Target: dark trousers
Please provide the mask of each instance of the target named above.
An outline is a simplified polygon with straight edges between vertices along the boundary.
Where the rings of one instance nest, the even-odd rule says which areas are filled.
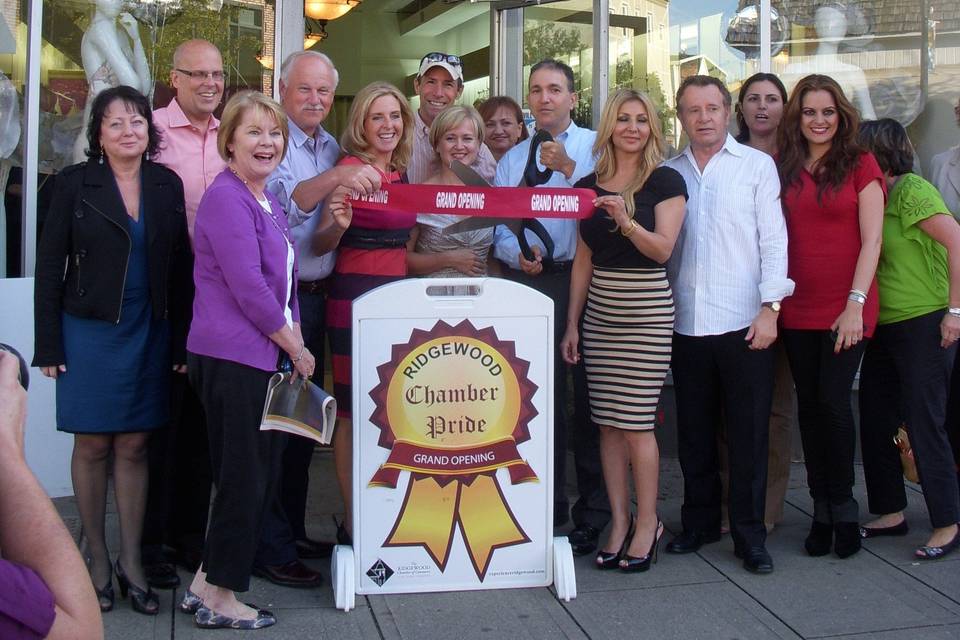
[[[742,549],[764,545],[766,537],[764,518],[768,447],[768,425],[771,407],[774,358],[773,350],[751,350],[744,339],[747,329],[717,335],[696,337],[674,333],[672,367],[676,398],[679,459],[684,478],[684,501],[681,513],[683,530],[719,534],[721,515],[721,488],[717,444],[717,431],[722,419],[726,427],[730,468],[729,491],[729,520],[735,548]]]
[[[960,522],[960,497],[957,468],[945,426],[946,405],[956,347],[941,348],[939,325],[945,311],[941,310],[908,320],[879,326],[864,356],[860,385],[861,441],[864,470],[870,512],[877,514],[886,514],[903,510],[907,504],[898,450],[893,441],[899,425],[906,423],[931,522],[934,527],[945,527]]]
[[[563,361],[559,346],[566,328],[566,319],[569,302],[570,270],[529,276],[521,271],[508,270],[507,277],[543,293],[554,301],[554,446],[554,502],[555,522],[558,526],[566,521],[569,504],[566,492],[566,455],[568,448],[568,436],[573,446],[578,497],[571,511],[575,525],[589,525],[602,530],[610,520],[610,508],[602,473],[599,448],[599,430],[590,418],[585,368],[582,363],[570,368],[573,382],[574,427],[569,435],[566,414],[569,398],[568,365]]]
[[[295,540],[307,538],[305,526],[305,514],[309,484],[309,470],[315,443],[311,439],[294,436],[289,436],[283,452],[281,476],[278,495],[273,497],[277,503],[271,507],[266,516],[256,561],[263,565],[280,565],[297,559]],[[301,319],[301,329],[306,348],[313,354],[317,361],[313,381],[323,385],[324,373],[325,329],[325,293],[319,291],[314,293],[299,291],[298,297]]]
[[[851,405],[852,385],[866,346],[866,339],[839,354],[834,353],[834,341],[827,330],[783,330],[783,336],[797,393],[798,405],[798,416],[809,490],[814,503],[814,521],[827,524],[858,522],[858,505],[853,495],[856,434]]]
[[[151,434],[148,446],[149,485],[142,542],[144,563],[148,564],[163,561],[163,546],[167,545],[187,554],[199,556],[202,551],[207,525],[212,479],[207,431],[203,408],[186,375],[174,373],[171,379],[171,422],[168,428],[158,430]]]
[[[189,354],[189,376],[201,399],[207,418],[212,467],[217,490],[213,502],[204,550],[202,567],[209,583],[236,591],[247,591],[265,515],[276,502],[270,499],[277,492],[281,459],[287,436],[274,431],[261,432],[259,428],[268,381],[272,373],[225,360]]]

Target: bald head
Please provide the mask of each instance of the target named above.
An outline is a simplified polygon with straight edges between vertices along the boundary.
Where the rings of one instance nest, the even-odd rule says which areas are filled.
[[[186,41],[177,47],[173,56],[173,68],[171,72],[171,85],[176,92],[176,101],[193,125],[203,128],[220,103],[224,88],[223,64],[220,52],[213,44],[205,40],[196,39]]]

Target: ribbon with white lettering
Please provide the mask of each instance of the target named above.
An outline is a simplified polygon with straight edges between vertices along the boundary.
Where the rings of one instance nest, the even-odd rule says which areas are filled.
[[[586,188],[518,187],[484,187],[417,184],[384,184],[381,190],[369,195],[354,194],[350,201],[354,208],[361,209],[415,213],[449,213],[467,216],[521,218],[539,218],[580,219],[589,217],[594,211],[593,201],[596,197],[595,192]]]

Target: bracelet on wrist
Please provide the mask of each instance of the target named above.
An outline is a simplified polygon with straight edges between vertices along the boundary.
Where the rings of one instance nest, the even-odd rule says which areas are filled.
[[[295,364],[301,361],[303,358],[305,347],[305,346],[302,342],[298,355],[294,358],[292,359],[292,363]]]
[[[634,233],[639,226],[635,219],[631,219],[628,225],[629,229],[626,231],[623,230],[623,227],[620,227],[620,232],[624,237],[628,237]]]
[[[948,314],[952,316],[959,317],[960,317],[960,307],[949,307],[948,310]]]
[[[867,297],[863,292],[854,289],[849,292],[847,300],[852,301],[864,305],[866,301]]]

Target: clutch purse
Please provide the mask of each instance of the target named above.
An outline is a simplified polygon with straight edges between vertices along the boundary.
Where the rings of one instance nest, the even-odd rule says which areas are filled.
[[[279,371],[270,378],[260,426],[260,431],[277,430],[312,439],[322,444],[330,444],[332,437],[336,419],[337,407],[336,400],[313,382],[304,379],[290,384],[291,373],[287,371]]]
[[[898,449],[904,476],[909,481],[915,483],[919,483],[919,479],[915,460],[914,456],[905,424],[901,424],[893,441]]]

